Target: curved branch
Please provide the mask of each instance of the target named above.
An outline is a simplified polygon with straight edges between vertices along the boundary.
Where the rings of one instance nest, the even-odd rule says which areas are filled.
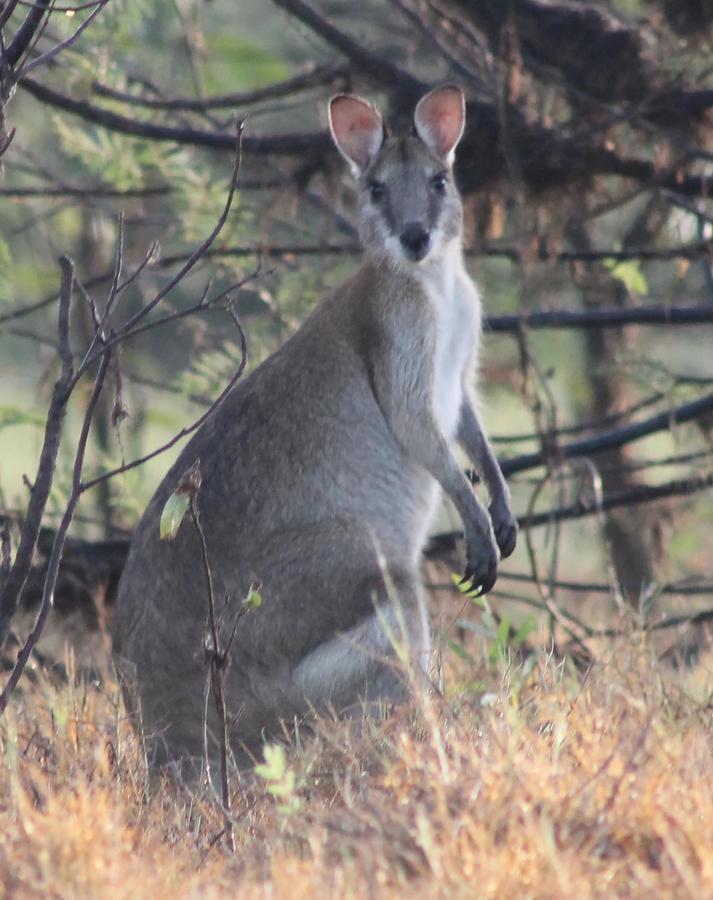
[[[11,67],[16,66],[31,43],[50,5],[50,0],[36,0],[23,23],[5,52],[5,62]]]
[[[573,181],[596,175],[619,175],[649,185],[667,189],[680,196],[709,196],[713,191],[713,177],[682,175],[677,171],[661,170],[647,160],[620,157],[613,151],[560,138],[555,132],[520,122],[514,117],[513,137],[519,148],[524,176],[532,190],[560,189]],[[227,151],[233,148],[233,138],[229,134],[186,127],[174,127],[137,120],[67,96],[26,77],[18,83],[38,100],[115,131],[144,138]],[[464,195],[479,190],[502,174],[506,163],[499,147],[499,128],[497,112],[492,104],[476,102],[468,104],[469,117],[479,126],[469,131],[462,142],[456,165],[460,185]],[[250,155],[310,156],[312,171],[318,170],[323,156],[331,151],[331,140],[325,131],[247,137],[243,138],[243,152]]]
[[[32,79],[22,78],[18,84],[38,100],[114,131],[154,140],[167,141],[233,152],[235,144],[234,136],[226,132],[213,132],[187,127],[172,127],[137,120],[64,95]],[[320,153],[329,149],[331,145],[328,135],[324,132],[301,133],[267,136],[248,136],[243,138],[242,149],[246,154],[298,155],[307,152]]]
[[[503,474],[507,476],[546,464],[550,458],[560,460],[569,459],[592,455],[617,448],[657,432],[668,430],[673,426],[694,420],[713,410],[713,393],[702,398],[670,409],[639,422],[606,431],[592,437],[585,438],[555,447],[547,454],[541,451],[499,460]]]
[[[290,15],[302,22],[331,46],[343,54],[358,68],[390,88],[402,94],[407,94],[411,98],[416,98],[426,91],[428,87],[427,83],[415,77],[383,55],[373,52],[351,37],[331,24],[326,18],[320,15],[303,0],[273,0],[274,5],[286,10]]]
[[[326,64],[315,66],[310,70],[279,82],[249,91],[199,98],[182,97],[169,99],[161,99],[135,95],[113,89],[96,81],[92,83],[92,92],[98,96],[143,108],[168,111],[193,111],[200,112],[217,109],[233,108],[250,105],[267,100],[290,96],[302,90],[333,83],[348,76],[350,69],[348,64]]]

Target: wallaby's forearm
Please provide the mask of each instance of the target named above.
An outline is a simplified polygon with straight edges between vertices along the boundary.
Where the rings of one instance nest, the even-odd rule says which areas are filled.
[[[490,514],[498,546],[503,557],[509,556],[514,551],[517,535],[517,524],[512,512],[510,493],[497,460],[493,452],[474,406],[466,391],[462,402],[457,439],[486,485],[490,498]]]
[[[462,446],[477,472],[483,480],[490,496],[492,502],[503,496],[509,504],[509,490],[471,399],[466,394],[462,403],[457,437],[458,443]]]
[[[419,342],[420,346],[411,348],[408,368],[396,367],[393,362],[397,357],[392,353],[380,354],[374,362],[374,385],[379,403],[394,436],[408,457],[428,471],[437,481],[454,504],[463,522],[468,560],[466,576],[471,577],[487,591],[491,588],[496,576],[497,562],[496,539],[490,517],[471,487],[435,418],[430,393],[434,382],[433,373],[434,348],[431,337],[433,330],[423,326],[419,331],[424,337]]]

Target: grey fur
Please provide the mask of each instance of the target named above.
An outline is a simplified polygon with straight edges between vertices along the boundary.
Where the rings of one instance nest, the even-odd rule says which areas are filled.
[[[187,519],[172,544],[159,540],[159,514],[182,474],[199,457],[204,480],[198,499],[219,604],[230,598],[222,627],[226,636],[252,581],[262,582],[263,606],[242,618],[232,647],[226,694],[231,716],[237,716],[231,735],[232,748],[241,765],[260,753],[261,743],[312,709],[355,710],[363,702],[393,701],[406,695],[406,683],[395,662],[393,639],[407,646],[414,662],[427,669],[430,641],[419,569],[421,552],[442,487],[455,504],[464,522],[469,574],[488,590],[494,580],[498,556],[513,551],[516,533],[508,493],[475,411],[469,384],[476,362],[480,323],[479,300],[461,261],[461,205],[447,158],[440,158],[417,136],[381,138],[375,129],[358,165],[350,158],[357,183],[365,259],[360,269],[316,309],[284,346],[241,382],[187,445],[153,497],[135,533],[119,590],[114,652],[133,712],[142,719],[155,764],[201,757],[206,677],[202,646],[206,617],[206,590],[196,531]],[[456,435],[483,476],[491,495],[491,520],[465,478],[452,450]],[[429,250],[422,262],[410,262],[399,242],[401,228],[419,222],[429,233]],[[340,96],[331,101],[348,118],[359,99]],[[386,187],[384,197],[373,200],[370,186],[376,179]],[[433,177],[446,172],[445,191],[434,189]],[[434,102],[454,100],[432,91]]]

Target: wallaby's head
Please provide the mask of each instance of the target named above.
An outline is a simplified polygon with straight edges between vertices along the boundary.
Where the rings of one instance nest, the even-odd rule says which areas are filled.
[[[462,90],[448,84],[425,95],[414,108],[413,133],[405,135],[388,135],[379,112],[371,103],[353,95],[339,94],[332,98],[329,107],[330,130],[337,148],[347,161],[357,182],[361,235],[367,252],[403,264],[417,264],[440,255],[447,244],[461,236],[462,210],[459,194],[453,180],[452,167],[456,145],[464,132],[465,106]]]

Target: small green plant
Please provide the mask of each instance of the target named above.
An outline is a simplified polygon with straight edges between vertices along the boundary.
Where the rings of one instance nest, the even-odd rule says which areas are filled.
[[[278,743],[264,746],[264,754],[265,762],[255,766],[255,773],[265,781],[267,793],[283,802],[278,806],[280,812],[286,815],[299,811],[302,804],[297,792],[297,784],[294,770],[288,766],[284,747]]]
[[[488,651],[488,663],[491,668],[497,665],[509,665],[511,651],[522,647],[528,637],[536,627],[536,620],[530,615],[514,630],[510,618],[506,613],[498,617],[492,610],[487,597],[478,595],[476,588],[461,584],[458,575],[452,575],[452,580],[457,589],[481,610],[481,620],[478,624],[467,620],[458,620],[459,627],[475,632],[485,639]],[[465,659],[468,655],[464,650],[460,655]]]

